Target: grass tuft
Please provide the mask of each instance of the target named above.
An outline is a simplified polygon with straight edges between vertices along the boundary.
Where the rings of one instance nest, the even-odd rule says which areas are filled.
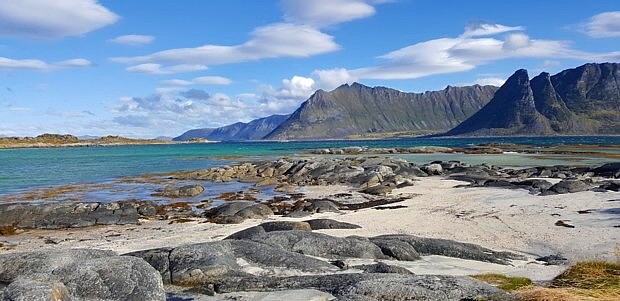
[[[483,274],[471,276],[474,278],[490,284],[495,286],[505,291],[513,291],[525,287],[532,285],[532,281],[528,278],[522,277],[509,277],[504,275],[498,274],[488,273],[490,274]]]
[[[570,287],[582,289],[616,289],[620,293],[620,262],[616,263],[601,261],[587,261],[577,263],[570,267],[551,282],[551,287]]]

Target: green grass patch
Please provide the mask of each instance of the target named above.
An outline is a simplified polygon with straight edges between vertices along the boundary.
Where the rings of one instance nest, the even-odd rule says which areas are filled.
[[[495,286],[505,291],[513,291],[525,287],[532,285],[532,281],[528,278],[524,277],[509,277],[504,275],[498,274],[488,273],[490,274],[482,274],[471,276],[474,278],[490,284]]]

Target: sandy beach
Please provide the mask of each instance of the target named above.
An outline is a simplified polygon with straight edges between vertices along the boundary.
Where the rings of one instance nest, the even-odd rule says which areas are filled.
[[[528,256],[526,261],[515,261],[509,266],[445,257],[436,255],[426,256],[421,261],[407,262],[390,261],[390,264],[402,266],[418,274],[468,275],[492,272],[528,277],[536,281],[549,280],[561,272],[566,266],[545,265],[534,260],[540,256],[559,255],[573,261],[592,259],[614,259],[620,247],[620,208],[620,193],[611,191],[601,192],[587,191],[569,194],[545,196],[533,195],[524,189],[470,188],[457,187],[466,183],[437,177],[418,178],[414,186],[393,190],[392,195],[407,196],[405,201],[378,208],[395,208],[385,209],[369,208],[338,213],[319,213],[303,219],[274,216],[264,219],[247,220],[240,224],[214,224],[198,218],[182,223],[172,223],[167,220],[142,220],[139,225],[118,225],[58,230],[25,230],[17,235],[1,237],[2,253],[6,253],[47,249],[88,248],[111,250],[121,254],[134,251],[163,247],[170,247],[219,240],[233,233],[266,221],[281,220],[301,220],[313,218],[328,218],[360,225],[361,229],[337,230],[333,229],[316,231],[335,236],[374,236],[384,234],[409,234],[427,237],[448,239],[477,244],[494,250],[514,252]],[[321,197],[353,190],[345,186],[310,186],[300,189],[310,197]],[[364,263],[358,259],[351,259],[352,263]],[[564,221],[563,227],[555,224],[559,221]]]

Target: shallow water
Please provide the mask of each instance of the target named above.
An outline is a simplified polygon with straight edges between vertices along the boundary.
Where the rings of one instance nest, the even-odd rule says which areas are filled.
[[[7,149],[0,150],[0,196],[24,191],[29,189],[79,183],[105,183],[121,177],[134,176],[145,174],[209,168],[243,160],[268,159],[302,154],[312,149],[335,148],[354,146],[378,148],[428,146],[463,147],[484,143],[509,143],[539,146],[574,145],[579,144],[620,146],[620,136],[604,137],[581,137],[524,137],[502,138],[421,138],[344,141],[261,142],[235,142],[190,144],[118,146],[63,148]],[[473,164],[485,163],[494,165],[519,167],[537,165],[578,164],[600,164],[614,160],[603,157],[543,154],[523,154],[507,153],[496,155],[433,154],[418,154],[396,155],[415,163],[426,163],[436,160],[457,160]],[[619,153],[620,149],[615,146],[603,151]],[[101,196],[95,193],[92,198],[98,200]]]

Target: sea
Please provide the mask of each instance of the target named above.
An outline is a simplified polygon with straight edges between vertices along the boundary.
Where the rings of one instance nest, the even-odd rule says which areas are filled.
[[[0,149],[0,197],[39,188],[86,183],[105,183],[119,178],[176,171],[202,169],[218,166],[223,166],[237,161],[260,160],[288,157],[307,154],[311,150],[330,148],[358,147],[379,148],[428,146],[449,147],[469,147],[475,145],[489,143],[507,143],[543,147],[569,145],[592,145],[605,148],[609,147],[609,152],[619,152],[620,136],[581,136],[573,137],[559,136],[555,137],[458,138],[413,138],[369,140],[293,141],[287,142],[263,141],[255,142],[180,143],[176,144],[130,145],[86,147],[37,148]],[[582,164],[593,165],[614,161],[606,156],[542,155],[512,152],[501,154],[479,154],[475,155],[438,153],[434,154],[411,154],[393,155],[415,163],[426,163],[437,160],[457,160],[472,164],[486,163],[508,167],[517,167],[566,164]]]

